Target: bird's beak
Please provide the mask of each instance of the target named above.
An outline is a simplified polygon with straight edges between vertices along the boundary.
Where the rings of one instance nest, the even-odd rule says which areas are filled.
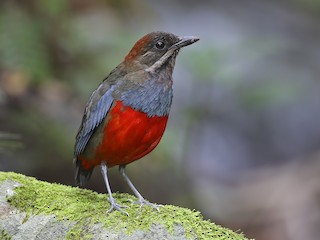
[[[175,44],[170,48],[173,48],[179,49],[181,48],[192,44],[198,41],[199,39],[198,37],[192,36],[187,36],[183,37],[179,37],[179,39],[180,41]]]
[[[173,44],[163,56],[156,62],[153,65],[146,69],[147,72],[154,72],[158,69],[171,57],[176,56],[180,48],[187,46],[194,43],[198,41],[200,39],[197,37],[192,36],[188,36],[186,37],[179,37],[179,41],[175,44]],[[173,63],[174,65],[174,60]]]

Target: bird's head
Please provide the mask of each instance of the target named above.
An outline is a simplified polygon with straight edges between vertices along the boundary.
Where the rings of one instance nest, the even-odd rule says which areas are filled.
[[[165,66],[170,65],[171,69],[174,67],[175,59],[180,49],[185,46],[192,44],[199,40],[199,38],[191,36],[189,37],[179,37],[171,33],[163,32],[157,31],[159,32],[152,32],[144,36],[139,40],[135,44],[126,57],[124,62],[135,67],[140,68],[144,68],[148,71],[157,71]]]

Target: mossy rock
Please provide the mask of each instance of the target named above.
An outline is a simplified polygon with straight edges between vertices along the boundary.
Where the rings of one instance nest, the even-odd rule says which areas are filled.
[[[150,207],[145,206],[141,208],[137,205],[130,202],[137,199],[129,194],[113,194],[118,203],[130,206],[126,210],[130,216],[115,211],[106,215],[106,210],[110,207],[106,194],[99,194],[90,190],[39,181],[34,178],[10,172],[0,172],[0,225],[1,239],[34,239],[176,239],[228,239],[240,240],[247,239],[242,235],[203,219],[200,213],[196,211],[169,205],[163,206],[159,212]]]

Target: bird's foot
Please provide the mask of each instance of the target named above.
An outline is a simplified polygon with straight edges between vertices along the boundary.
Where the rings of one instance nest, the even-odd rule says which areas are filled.
[[[129,200],[132,204],[136,204],[140,205],[140,209],[141,208],[145,205],[149,206],[155,209],[159,212],[160,212],[160,207],[161,207],[164,205],[152,203],[148,201],[143,198],[140,198],[136,201],[134,201],[130,199]]]
[[[123,208],[127,208],[129,207],[125,205],[121,205],[117,203],[116,202],[114,198],[109,199],[111,198],[108,199],[108,200],[111,205],[110,209],[107,212],[107,214],[113,212],[111,211],[117,210],[122,213],[126,214],[128,217],[129,215],[125,210],[124,212]]]

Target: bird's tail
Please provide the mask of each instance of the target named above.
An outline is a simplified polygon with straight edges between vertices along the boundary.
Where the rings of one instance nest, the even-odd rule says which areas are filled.
[[[75,158],[74,161],[76,164],[76,168],[75,181],[77,185],[82,186],[89,180],[93,171],[93,168],[90,170],[89,171],[85,169],[81,166],[81,162]]]

